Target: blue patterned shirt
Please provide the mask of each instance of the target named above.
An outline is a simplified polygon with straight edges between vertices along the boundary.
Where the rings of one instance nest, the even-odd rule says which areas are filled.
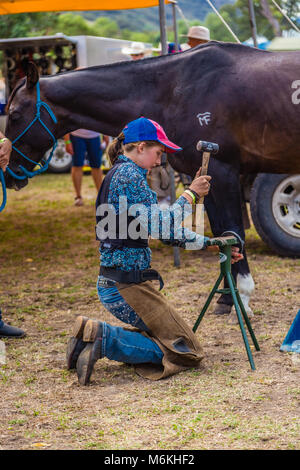
[[[147,170],[139,166],[128,157],[122,155],[118,157],[125,162],[116,170],[110,183],[108,198],[108,203],[113,205],[117,214],[119,214],[124,210],[129,210],[138,204],[144,205],[136,213],[139,217],[138,219],[143,229],[150,233],[152,238],[167,239],[169,244],[175,244],[178,240],[181,247],[192,249],[202,249],[206,247],[206,242],[209,238],[196,234],[186,227],[181,226],[183,219],[190,215],[192,211],[192,205],[181,195],[174,204],[166,209],[160,209],[157,203],[157,197],[155,192],[151,190],[147,182]],[[138,269],[149,269],[151,261],[151,250],[149,247],[145,248],[134,248],[124,247],[121,249],[112,249],[102,247],[100,251],[100,260],[102,266],[113,267],[126,271]],[[127,208],[122,208],[122,201],[126,199],[127,203]]]

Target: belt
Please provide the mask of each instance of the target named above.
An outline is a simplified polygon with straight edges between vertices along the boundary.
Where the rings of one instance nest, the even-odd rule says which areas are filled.
[[[101,266],[99,274],[109,278],[118,282],[127,284],[134,283],[138,284],[144,282],[151,280],[159,280],[160,284],[160,290],[163,288],[164,284],[163,280],[161,276],[157,271],[153,269],[139,270],[133,270],[128,272],[113,268]]]

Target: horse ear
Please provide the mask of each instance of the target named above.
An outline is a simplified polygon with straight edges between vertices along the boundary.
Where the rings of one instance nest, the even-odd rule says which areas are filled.
[[[32,89],[37,83],[39,79],[39,74],[38,70],[36,66],[33,62],[29,62],[27,68],[27,76],[26,85],[28,89]]]

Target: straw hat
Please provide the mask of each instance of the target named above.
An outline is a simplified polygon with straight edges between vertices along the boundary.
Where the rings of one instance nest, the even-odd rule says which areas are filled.
[[[145,54],[146,50],[144,43],[140,42],[132,42],[130,47],[126,47],[122,48],[122,53],[128,55],[134,55]]]
[[[182,36],[196,39],[209,41],[210,39],[210,33],[209,29],[203,26],[193,26],[191,27],[190,27],[187,35],[182,35]]]

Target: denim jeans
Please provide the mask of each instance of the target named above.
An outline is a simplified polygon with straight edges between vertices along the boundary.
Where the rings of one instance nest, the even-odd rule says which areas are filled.
[[[103,322],[102,352],[102,356],[112,360],[130,364],[147,363],[161,364],[163,355],[160,349],[155,342],[138,332],[136,332],[125,330],[121,327],[117,327]]]
[[[103,330],[102,355],[112,360],[133,364],[142,363],[149,363],[161,364],[163,353],[155,342],[138,332],[125,330],[121,327],[117,327],[103,322]],[[108,280],[102,276],[98,276],[97,288],[99,299],[105,308],[117,318],[127,324],[129,324],[145,332],[149,330],[143,321],[123,298],[117,288],[115,281],[109,280],[108,285],[102,286]]]

